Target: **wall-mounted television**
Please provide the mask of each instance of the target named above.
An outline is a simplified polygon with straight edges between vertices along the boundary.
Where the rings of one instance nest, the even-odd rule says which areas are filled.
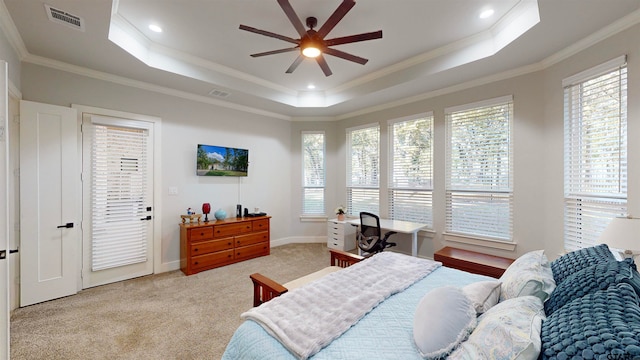
[[[244,177],[248,176],[249,153],[247,149],[243,149],[220,146],[198,144],[197,149],[197,176],[235,176]]]

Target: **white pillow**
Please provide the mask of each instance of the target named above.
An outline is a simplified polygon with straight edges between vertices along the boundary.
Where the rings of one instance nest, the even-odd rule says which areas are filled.
[[[480,281],[464,286],[462,290],[472,303],[478,315],[482,314],[498,303],[500,299],[501,285],[501,281]]]
[[[447,359],[452,360],[501,359],[520,360],[537,360],[541,349],[541,340],[540,335],[542,322],[545,318],[542,301],[537,296],[523,296],[518,298],[508,299],[498,304],[479,317],[478,324],[476,328],[466,341],[461,344]]]
[[[547,299],[556,286],[550,264],[543,250],[536,250],[524,254],[515,260],[507,269],[499,279],[502,283],[500,301],[521,296],[533,295],[539,297],[543,302]]]
[[[476,312],[471,302],[460,288],[449,286],[433,289],[423,297],[418,305],[414,318],[413,329],[414,341],[422,356],[428,359],[441,359],[450,353],[463,341],[467,338],[476,325]]]

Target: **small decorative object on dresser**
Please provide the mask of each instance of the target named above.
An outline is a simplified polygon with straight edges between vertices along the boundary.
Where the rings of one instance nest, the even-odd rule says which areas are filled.
[[[227,216],[227,212],[222,209],[218,209],[215,213],[214,215],[217,220],[224,220]]]
[[[342,205],[341,205],[335,209],[335,212],[337,216],[338,221],[344,221],[345,219],[345,212],[346,210],[344,206]]]
[[[210,213],[211,209],[211,207],[209,203],[203,203],[202,207],[202,211],[204,215],[205,213],[205,218],[204,222],[208,222],[208,214]]]
[[[269,228],[270,216],[249,218],[231,218],[208,223],[190,224],[180,224],[180,267],[184,274],[191,275],[206,270],[270,254],[270,233]]]

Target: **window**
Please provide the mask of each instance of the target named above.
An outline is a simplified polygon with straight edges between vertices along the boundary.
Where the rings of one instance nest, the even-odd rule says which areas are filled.
[[[625,57],[621,57],[564,80],[565,161],[564,219],[564,248],[569,251],[593,245],[601,233],[613,217],[625,215],[627,204],[627,72]]]
[[[513,113],[513,103],[511,95],[478,103],[445,109],[447,138],[446,159],[446,232],[456,234],[502,241],[512,242],[512,148],[511,133]]]
[[[363,211],[370,212],[377,214],[379,209],[379,125],[375,125],[362,128],[348,129],[347,134],[348,149],[347,158],[347,213],[352,214],[358,214]]]
[[[325,215],[325,136],[324,132],[302,132],[302,139],[303,165],[303,197],[302,211],[303,215]]]
[[[432,228],[433,154],[433,115],[430,113],[421,117],[391,121],[389,127],[390,155],[389,180],[389,215],[391,219],[417,222],[427,224]]]

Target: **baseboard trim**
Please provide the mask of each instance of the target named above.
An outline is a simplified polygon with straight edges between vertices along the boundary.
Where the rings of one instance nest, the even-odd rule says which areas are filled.
[[[273,247],[296,243],[327,243],[327,236],[301,236],[299,237],[288,237],[275,240],[272,240],[270,246]],[[173,271],[180,270],[180,260],[172,261],[171,262],[161,263],[160,270],[156,273],[161,273]]]

